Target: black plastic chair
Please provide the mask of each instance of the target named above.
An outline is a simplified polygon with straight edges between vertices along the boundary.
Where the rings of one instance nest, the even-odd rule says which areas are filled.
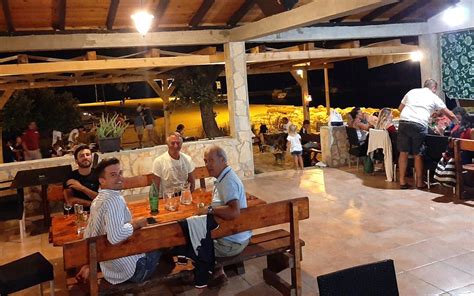
[[[349,168],[351,165],[351,155],[356,157],[357,159],[357,170],[359,166],[359,158],[365,156],[367,156],[367,146],[365,145],[361,145],[358,138],[357,131],[355,128],[349,127],[346,126],[346,131],[349,143],[349,160],[348,158]]]
[[[320,296],[360,296],[397,296],[399,295],[394,264],[393,260],[386,260],[358,266],[323,275],[317,277]]]
[[[434,135],[427,135],[425,139],[425,144],[426,148],[423,155],[424,167],[427,173],[427,185],[429,190],[431,183],[431,173],[436,169],[437,165],[441,158],[443,153],[445,152],[448,146],[449,138],[444,136]]]
[[[4,265],[0,266],[0,295],[2,296],[28,288],[36,285],[40,285],[41,295],[43,294],[42,286],[41,283],[49,281],[50,283],[51,295],[54,295],[54,272],[53,265],[40,253],[38,252],[22,258]]]
[[[24,202],[23,195],[18,193],[17,189],[10,189],[11,181],[4,181],[0,183],[0,221],[17,220],[19,221],[20,233],[20,239],[22,242],[25,235],[25,223]]]

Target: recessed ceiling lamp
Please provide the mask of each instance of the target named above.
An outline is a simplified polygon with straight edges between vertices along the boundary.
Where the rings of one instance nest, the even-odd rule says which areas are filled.
[[[446,24],[452,27],[458,26],[462,24],[468,20],[468,16],[469,12],[468,11],[464,6],[460,5],[456,5],[447,9],[443,12],[443,19]]]
[[[417,62],[421,61],[423,58],[423,53],[420,51],[415,51],[410,53],[410,58],[412,61]]]
[[[303,77],[303,72],[304,74],[303,70],[299,69],[297,71],[296,69],[296,74],[301,77]]]
[[[146,11],[139,11],[132,15],[131,16],[135,24],[135,26],[137,30],[141,35],[145,36],[148,31],[150,30],[154,16],[150,14]]]

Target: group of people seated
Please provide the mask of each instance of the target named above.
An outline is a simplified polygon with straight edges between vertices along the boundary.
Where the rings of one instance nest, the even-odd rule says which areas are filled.
[[[134,231],[147,225],[147,219],[133,220],[121,191],[123,184],[126,179],[123,175],[120,161],[116,158],[108,158],[100,161],[96,167],[92,168],[92,153],[88,146],[82,144],[74,151],[74,157],[78,167],[67,179],[64,184],[64,190],[65,202],[69,204],[81,204],[85,207],[90,208],[90,218],[83,237],[92,237],[106,234],[108,241],[112,244],[120,243],[130,237]],[[221,147],[213,145],[207,148],[203,155],[205,165],[210,175],[216,179],[212,196],[212,203],[209,207],[199,208],[201,215],[211,214],[224,220],[233,220],[240,216],[240,210],[247,207],[245,190],[242,182],[232,168],[228,165],[225,151]],[[195,181],[194,173],[195,167],[191,157],[181,151],[183,140],[179,133],[173,133],[166,139],[168,150],[154,160],[152,168],[154,184],[162,191],[189,181],[191,191],[194,191]],[[112,284],[118,284],[126,281],[141,282],[148,280],[153,274],[162,256],[178,255],[175,250],[168,250],[168,254],[158,250],[153,252],[125,257],[100,263],[101,270],[106,280]],[[243,251],[248,244],[251,236],[250,230],[212,241],[214,247],[210,250],[218,257],[234,256]],[[208,273],[194,276],[200,278],[199,284],[195,279],[195,286],[202,289],[208,285],[220,286],[226,282],[227,278],[221,266],[217,266],[210,277]],[[85,264],[75,276],[80,281],[86,281],[89,276],[89,267]]]

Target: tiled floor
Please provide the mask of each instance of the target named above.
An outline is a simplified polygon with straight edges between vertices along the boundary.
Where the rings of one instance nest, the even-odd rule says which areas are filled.
[[[395,261],[398,284],[401,295],[469,295],[474,293],[474,201],[462,203],[453,203],[450,196],[416,190],[398,190],[396,183],[385,183],[383,175],[367,176],[360,171],[325,168],[300,171],[289,170],[260,174],[253,179],[245,181],[246,190],[270,202],[295,197],[306,196],[310,197],[310,219],[300,222],[301,235],[305,242],[302,266],[304,295],[315,295],[317,291],[316,276],[355,265],[389,258]],[[55,264],[57,295],[64,295],[64,274],[62,270],[61,249],[49,246],[47,235],[29,236],[23,244],[11,240],[18,239],[17,224],[1,222],[0,227],[0,264],[39,250]],[[219,291],[205,292],[206,295],[279,295],[276,291],[263,283],[262,272],[265,262],[263,258],[247,262],[245,275],[231,278],[230,283]],[[22,295],[36,295],[38,289],[30,289]],[[180,295],[197,295],[196,291],[190,289]],[[147,291],[143,294],[156,295],[157,291]],[[289,272],[284,272],[284,277],[289,277]]]

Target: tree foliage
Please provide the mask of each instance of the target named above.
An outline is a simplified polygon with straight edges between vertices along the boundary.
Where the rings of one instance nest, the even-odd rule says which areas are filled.
[[[215,88],[215,82],[222,70],[222,66],[196,66],[192,67],[181,68],[174,73],[174,84],[176,88],[176,96],[178,99],[173,103],[178,104],[185,104],[194,103],[199,104],[201,112],[201,117],[204,130],[207,136],[211,138],[223,135],[219,129],[215,120],[216,114],[213,109],[213,107],[219,94]]]
[[[36,121],[40,131],[50,131],[55,130],[67,132],[76,127],[80,124],[80,112],[77,100],[73,98],[72,94],[67,92],[61,93],[57,93],[52,89],[32,89],[16,91],[5,105],[1,114],[1,118],[3,130],[10,133],[20,133],[25,129],[30,121]]]

